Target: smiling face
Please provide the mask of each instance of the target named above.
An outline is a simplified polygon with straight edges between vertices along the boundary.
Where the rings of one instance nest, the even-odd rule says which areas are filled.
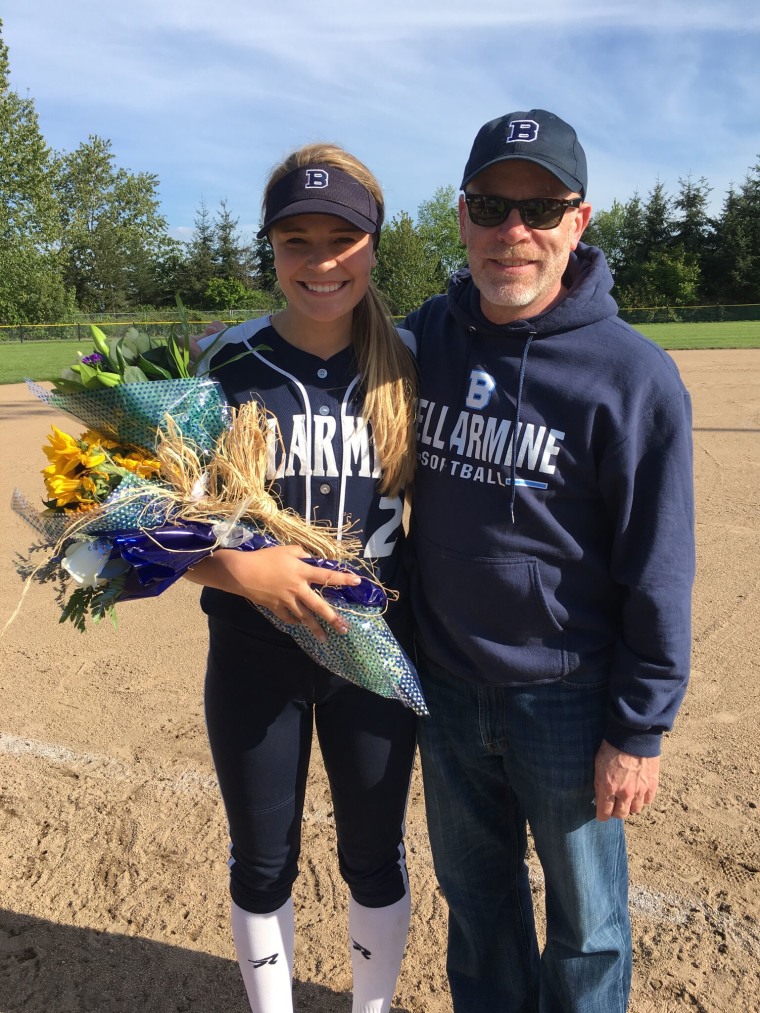
[[[353,311],[366,292],[375,260],[372,236],[336,216],[324,214],[302,214],[285,219],[272,227],[270,235],[278,281],[288,302],[286,312],[290,321],[317,324],[350,325]]]
[[[568,209],[559,225],[551,230],[531,229],[524,225],[517,210],[513,208],[504,224],[489,228],[475,225],[470,220],[464,198],[459,199],[460,236],[468,251],[470,270],[480,294],[481,308],[488,319],[499,324],[534,316],[550,307],[563,294],[562,277],[566,269],[570,252],[575,249],[590,218],[591,206],[584,203],[577,209]],[[522,199],[541,197],[565,198],[574,197],[552,174],[540,166],[520,159],[493,165],[476,176],[467,186],[467,193]]]

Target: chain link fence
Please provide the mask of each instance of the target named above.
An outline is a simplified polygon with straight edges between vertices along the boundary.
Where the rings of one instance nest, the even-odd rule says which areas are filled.
[[[119,336],[132,326],[151,335],[165,335],[180,325],[175,311],[149,311],[143,312],[103,315],[95,314],[85,319],[53,324],[28,324],[0,325],[0,343],[15,342],[62,340],[86,342],[90,340],[89,324],[96,324],[109,335]],[[619,316],[632,325],[670,323],[700,323],[760,320],[760,304],[722,305],[626,308],[619,309]],[[208,322],[218,320],[229,325],[276,311],[278,307],[273,305],[269,310],[260,308],[202,312],[194,311],[188,315],[188,322],[200,333]],[[403,318],[395,318],[397,323]]]
[[[96,324],[109,336],[120,336],[132,327],[151,335],[166,335],[181,326],[175,310],[167,312],[153,311],[118,314],[96,314],[77,320],[52,324],[0,324],[0,343],[13,342],[52,341],[56,340],[90,342],[90,324]],[[217,320],[230,325],[275,311],[277,306],[270,309],[238,309],[222,311],[193,311],[188,314],[188,323],[200,333],[209,322]]]
[[[631,308],[620,308],[619,313],[620,317],[633,326],[644,324],[677,323],[709,323],[751,321],[760,320],[760,304],[717,305],[657,307]]]

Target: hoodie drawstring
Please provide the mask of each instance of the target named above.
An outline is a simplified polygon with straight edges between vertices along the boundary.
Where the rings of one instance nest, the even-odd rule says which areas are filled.
[[[512,438],[512,452],[510,486],[510,515],[512,524],[515,524],[515,510],[516,488],[517,448],[519,434],[521,402],[528,354],[533,337],[537,334],[535,330],[531,330],[527,336],[521,358],[516,399],[515,415]]]

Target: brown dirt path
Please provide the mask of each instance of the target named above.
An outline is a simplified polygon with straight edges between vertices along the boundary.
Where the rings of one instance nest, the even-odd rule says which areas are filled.
[[[202,712],[205,630],[194,587],[182,584],[152,602],[122,605],[118,632],[104,624],[85,635],[57,624],[57,611],[46,587],[32,586],[0,646],[0,1013],[174,1013],[243,1013],[247,1009],[234,960],[227,920],[226,830],[207,748]],[[694,398],[699,570],[696,588],[692,684],[675,729],[664,745],[662,789],[651,809],[629,822],[635,969],[631,1013],[756,1013],[760,1008],[760,537],[760,351],[673,353]],[[337,872],[328,788],[317,756],[306,803],[302,872],[297,888],[296,998],[300,1013],[348,1013],[350,1006],[345,894]],[[0,387],[0,503],[5,504],[0,532],[0,626],[14,612],[22,592],[12,559],[33,541],[33,532],[8,507],[13,486],[32,499],[41,495],[42,444],[51,422],[76,428],[30,396],[23,385]],[[419,777],[415,771],[408,820],[408,845],[413,895],[412,927],[394,1013],[448,1013],[450,1006],[444,972],[445,907],[432,874]],[[541,900],[540,869],[531,859],[536,897]]]

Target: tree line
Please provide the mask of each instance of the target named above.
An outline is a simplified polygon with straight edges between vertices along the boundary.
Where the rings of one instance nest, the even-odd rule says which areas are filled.
[[[78,313],[112,313],[173,306],[178,294],[188,308],[266,310],[280,305],[271,251],[267,240],[243,241],[238,221],[223,199],[213,211],[201,199],[188,243],[171,238],[160,209],[158,176],[147,172],[134,173],[118,166],[109,141],[92,134],[71,153],[51,151],[41,132],[33,100],[10,89],[9,51],[2,38],[0,21],[0,324],[58,322]],[[760,303],[760,160],[739,185],[730,187],[718,216],[708,214],[711,189],[705,177],[680,179],[678,193],[670,196],[658,180],[649,192],[595,213],[583,239],[605,250],[615,281],[614,295],[623,307]],[[417,208],[416,218],[403,211],[385,223],[374,277],[394,314],[403,314],[446,287],[450,273],[466,263],[466,254],[459,240],[455,187],[443,186]]]

